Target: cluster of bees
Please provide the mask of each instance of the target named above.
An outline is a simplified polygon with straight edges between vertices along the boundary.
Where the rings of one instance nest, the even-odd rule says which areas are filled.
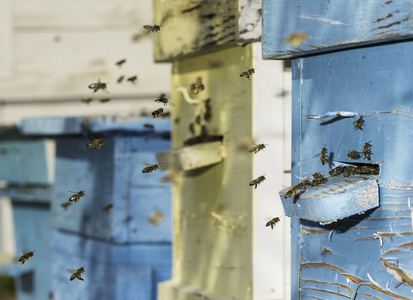
[[[330,170],[328,174],[332,177],[339,176],[348,177],[354,175],[378,175],[380,170],[379,165],[368,164],[363,165],[351,166],[339,166]],[[323,183],[327,182],[328,178],[324,177],[319,173],[315,173],[313,176],[314,180],[305,179],[298,184],[292,186],[289,190],[285,195],[285,198],[294,197],[299,191],[310,187],[314,187]],[[361,152],[354,150],[348,152],[347,157],[354,160],[359,160],[363,156],[364,159],[371,161],[371,155],[373,154],[371,150],[372,146],[370,142],[366,142],[363,147],[363,149]],[[320,156],[320,160],[322,165],[329,163],[328,153],[328,149],[324,146],[321,151],[317,156]],[[362,131],[365,122],[362,115],[354,122],[354,131],[360,130]]]

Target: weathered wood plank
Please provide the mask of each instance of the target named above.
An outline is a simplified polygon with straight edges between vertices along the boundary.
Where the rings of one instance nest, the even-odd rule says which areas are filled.
[[[155,61],[171,61],[181,56],[230,44],[241,43],[245,43],[249,41],[258,41],[261,37],[261,0],[246,1],[232,0],[219,1],[205,0],[188,1],[184,2],[175,0],[169,1],[156,0],[154,20],[156,25],[161,25],[161,32],[154,33],[155,55]]]
[[[406,40],[412,37],[413,13],[411,1],[407,0],[399,1],[384,0],[363,2],[355,1],[325,1],[321,0],[304,3],[298,0],[283,0],[279,1],[269,0],[263,0],[263,7],[264,14],[263,23],[263,56],[267,59],[284,59],[335,50],[363,46],[398,40]],[[296,41],[288,42],[292,35],[298,32],[303,32],[306,36],[305,40],[296,39]]]

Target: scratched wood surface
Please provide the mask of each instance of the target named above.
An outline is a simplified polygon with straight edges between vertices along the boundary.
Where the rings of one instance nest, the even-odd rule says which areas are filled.
[[[263,0],[263,57],[270,59],[284,59],[329,51],[399,40],[412,38],[412,28],[413,22],[411,1],[407,0],[395,1],[390,0],[364,1],[352,1],[320,0],[304,3],[298,0]],[[298,37],[295,41],[288,38],[299,31],[305,33],[306,39],[301,41]]]
[[[162,92],[168,93],[170,89],[170,64],[154,64],[153,59],[153,46],[152,37],[142,27],[153,22],[153,9],[151,1],[136,1],[124,0],[113,2],[92,0],[82,1],[72,1],[64,0],[57,2],[48,0],[20,1],[0,0],[0,52],[0,101],[2,108],[0,115],[0,124],[14,123],[23,117],[35,117],[55,114],[59,116],[101,114],[116,111],[120,113],[129,113],[133,110],[139,110],[141,100],[155,99]],[[88,89],[88,85],[96,81],[99,77],[108,84],[109,95],[98,92],[94,95],[92,90]],[[88,97],[95,99],[90,106],[79,101]],[[126,81],[127,77],[138,75],[136,84]],[[121,59],[127,59],[126,63],[120,68],[114,64]],[[102,104],[97,100],[110,97],[112,102]],[[126,76],[124,81],[118,85],[117,80],[122,75]]]
[[[154,16],[155,24],[161,25],[161,32],[154,33],[155,53],[155,61],[171,61],[176,58],[181,56],[230,44],[241,43],[260,40],[261,36],[261,25],[262,15],[261,0],[226,0],[222,1],[206,0],[184,1],[171,0],[167,1],[155,0],[155,14]]]
[[[292,220],[293,256],[293,299],[350,299],[356,286],[361,283],[356,299],[411,299],[413,282],[413,257],[411,253],[413,242],[413,211],[411,200],[413,195],[412,158],[406,151],[412,147],[413,112],[410,104],[413,93],[412,71],[410,67],[412,60],[413,42],[370,47],[293,60],[293,162],[293,184],[297,183],[300,176],[306,177],[316,172],[325,174],[336,164],[342,162],[357,162],[347,157],[348,151],[361,149],[367,141],[372,145],[372,162],[362,158],[358,162],[380,164],[380,173],[376,178],[379,185],[380,207],[359,215],[355,215],[338,222],[323,226],[313,222],[301,220]],[[364,129],[355,131],[353,122],[358,118],[313,119],[307,116],[324,114],[329,111],[356,112],[366,117]],[[324,146],[329,150],[330,164],[322,165],[318,154]]]

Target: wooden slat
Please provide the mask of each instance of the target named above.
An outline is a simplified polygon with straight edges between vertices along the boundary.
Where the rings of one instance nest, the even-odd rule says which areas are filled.
[[[13,38],[12,34],[13,30],[12,25],[12,13],[11,0],[0,0],[0,54],[0,78],[8,77],[12,74],[13,52]]]
[[[261,36],[261,0],[246,1],[234,0],[219,1],[209,0],[179,1],[175,0],[169,1],[156,0],[154,20],[156,25],[161,25],[161,32],[154,33],[155,43],[155,61],[171,61],[176,58],[185,55],[225,45],[259,40]]]
[[[266,59],[283,59],[335,50],[368,45],[403,39],[408,39],[412,37],[413,14],[411,1],[407,0],[396,1],[384,0],[362,2],[356,1],[330,1],[318,0],[304,3],[299,0],[263,0],[264,17],[263,22],[263,54]],[[295,45],[286,41],[289,37],[298,32],[303,32],[308,36],[306,40]]]

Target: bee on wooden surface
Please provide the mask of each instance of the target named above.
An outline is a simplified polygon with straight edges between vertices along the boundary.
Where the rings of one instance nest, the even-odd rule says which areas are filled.
[[[144,127],[145,128],[153,130],[155,128],[154,125],[150,124],[145,124],[143,125]]]
[[[159,103],[163,103],[165,107],[168,103],[169,104],[172,106],[174,105],[173,102],[168,99],[164,93],[162,93],[159,98],[154,100],[155,102]]]
[[[266,144],[258,144],[249,149],[249,153],[253,153],[255,154],[260,151],[266,148],[266,146],[265,148]]]
[[[324,165],[329,162],[328,157],[328,152],[327,148],[323,147],[321,151],[318,155],[320,155],[320,160],[322,164],[323,165]]]
[[[278,217],[274,217],[276,218],[273,218],[266,223],[266,227],[272,226],[271,227],[272,230],[276,225],[279,221],[280,223],[280,218]]]
[[[162,212],[160,211],[155,211],[151,216],[149,219],[149,221],[150,223],[155,225],[161,222],[162,221],[164,216]]]
[[[91,98],[87,98],[83,99],[80,101],[89,105],[89,103],[93,101],[93,99]]]
[[[371,160],[371,156],[372,154],[371,149],[372,145],[369,143],[365,143],[363,147],[363,151],[362,154],[364,157],[366,159],[370,161]]]
[[[85,280],[80,276],[85,272],[85,266],[77,269],[66,269],[71,273],[73,273],[70,278],[70,281],[72,281],[76,279],[83,281]]]
[[[134,84],[137,82],[135,81],[139,78],[135,75],[133,76],[132,76],[128,78],[127,77],[127,81],[128,81]]]
[[[147,32],[159,32],[160,30],[161,25],[152,25],[154,26],[148,25],[144,25],[143,28],[147,30],[149,31]]]
[[[299,185],[293,185],[287,192],[284,197],[287,199],[287,198],[294,197],[297,193],[299,191],[300,187]]]
[[[73,203],[69,202],[66,202],[62,204],[61,203],[61,208],[62,206],[65,210]]]
[[[311,186],[314,187],[324,183],[327,182],[328,179],[325,177],[324,177],[319,173],[314,173],[313,176],[314,179],[311,182]]]
[[[158,118],[156,117],[162,116],[163,112],[163,109],[161,108],[158,109],[152,112],[153,119],[154,118]]]
[[[354,123],[354,130],[362,130],[363,132],[363,128],[361,127],[365,126],[364,123],[364,121],[363,116],[359,116],[361,117],[352,123]]]
[[[123,75],[122,75],[117,79],[117,83],[119,83],[119,84],[124,80],[125,76]]]
[[[121,59],[123,60],[119,60],[117,63],[116,61],[116,65],[120,68],[126,61],[126,59]]]
[[[358,166],[356,172],[360,175],[379,175],[380,168],[379,165],[361,165],[363,166]]]
[[[194,124],[192,123],[190,123],[188,128],[191,134],[194,135],[195,135],[195,131]]]
[[[110,211],[113,207],[113,204],[110,204],[106,205],[106,206],[102,208],[102,212],[106,212]]]
[[[109,98],[103,98],[98,100],[102,103],[104,103],[108,102],[112,99]]]
[[[208,131],[207,128],[204,124],[201,128],[200,136],[205,138],[208,137],[209,133],[208,135]]]
[[[87,144],[87,148],[94,148],[95,151],[99,148],[105,144],[105,143],[104,139],[95,139]]]
[[[107,89],[107,83],[104,83],[100,81],[100,78],[99,78],[97,83],[93,83],[89,85],[89,88],[93,90],[95,94],[98,90],[100,90],[104,93],[108,94],[109,93]]]
[[[151,165],[145,162],[142,163],[146,166],[142,171],[142,173],[150,173],[154,171],[159,169],[159,164],[155,164]]]
[[[344,177],[348,177],[357,174],[357,168],[353,166],[339,166],[335,168],[334,168],[329,171],[329,175],[332,177],[343,175]]]
[[[201,115],[197,115],[195,119],[195,123],[199,125],[201,124]]]
[[[244,77],[248,78],[249,81],[250,79],[250,78],[255,71],[257,69],[251,68],[247,70],[242,72],[240,75],[240,77]]]
[[[203,78],[199,77],[196,79],[196,83],[191,84],[190,89],[192,93],[196,95],[198,94],[205,89],[204,85],[202,83],[202,79]]]
[[[75,192],[71,191],[68,192],[74,193],[69,199],[69,201],[74,201],[76,203],[79,199],[85,195],[84,192],[84,191]]]
[[[286,42],[295,47],[296,47],[304,43],[307,39],[307,34],[304,32],[299,31],[293,33],[289,36],[283,39],[286,41]]]
[[[354,151],[351,151],[346,155],[350,158],[354,160],[357,160],[361,158],[361,153],[357,151],[353,150]]]
[[[250,182],[249,186],[250,184],[250,186],[254,186],[254,189],[256,189],[258,185],[266,179],[265,176],[259,176],[259,177]]]
[[[32,252],[27,252],[22,255],[19,259],[18,261],[22,263],[20,264],[24,264],[29,258],[34,256],[34,252],[36,251],[30,251]]]
[[[207,123],[208,122],[211,120],[212,116],[212,107],[210,103],[212,101],[209,99],[208,98],[205,102],[205,106],[204,119]]]

